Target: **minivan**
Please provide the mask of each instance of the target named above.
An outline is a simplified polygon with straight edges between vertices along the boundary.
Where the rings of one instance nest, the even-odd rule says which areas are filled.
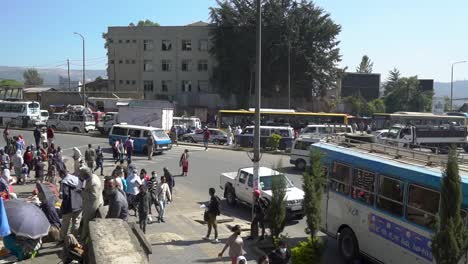
[[[267,126],[260,126],[260,141],[261,147],[265,147],[267,142],[268,138],[270,138],[272,134],[277,134],[282,137],[280,141],[279,148],[281,150],[285,150],[291,148],[294,137],[294,131],[292,127]],[[239,136],[238,134],[238,141],[241,147],[252,147],[253,145],[254,126],[247,126]]]
[[[300,136],[312,136],[320,138],[323,138],[330,135],[337,134],[353,133],[354,132],[351,126],[349,125],[339,125],[324,124],[320,125],[309,125],[301,130]]]
[[[320,141],[320,138],[316,137],[311,137],[303,136],[305,137],[300,137],[295,140],[291,150],[290,160],[290,164],[295,165],[296,168],[300,170],[304,170],[307,166],[310,166],[310,147],[311,145]]]
[[[52,127],[55,130],[69,131],[78,132],[86,132],[86,133],[90,131],[95,130],[95,122],[93,116],[89,114],[82,114],[60,113],[55,113],[50,116],[46,123],[48,127]]]
[[[130,135],[134,142],[134,151],[137,152],[147,154],[148,149],[147,142],[148,136],[152,135],[155,139],[154,146],[154,153],[161,153],[164,151],[170,150],[172,147],[171,140],[167,134],[162,128],[158,128],[147,126],[128,125],[128,124],[121,123],[113,126],[109,133],[108,140],[110,145],[113,146],[116,141],[119,140],[125,142]]]

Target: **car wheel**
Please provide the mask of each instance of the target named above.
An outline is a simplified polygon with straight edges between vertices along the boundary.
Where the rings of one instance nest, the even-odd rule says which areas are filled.
[[[215,139],[213,141],[214,146],[215,145],[220,145],[220,144],[219,140]]]
[[[78,127],[74,127],[72,130],[73,132],[78,133],[80,132],[80,129]]]
[[[343,228],[340,232],[338,238],[338,246],[340,253],[344,260],[348,263],[352,263],[358,259],[359,257],[359,251],[358,242],[355,236],[353,231],[349,228]]]
[[[193,137],[191,137],[190,140],[191,143],[197,143]]]
[[[234,206],[236,203],[236,198],[233,190],[231,188],[227,191],[226,196],[227,203],[231,206]]]
[[[296,165],[295,163],[297,169],[300,170],[305,170],[306,164],[306,162],[304,160],[300,159],[296,161]]]

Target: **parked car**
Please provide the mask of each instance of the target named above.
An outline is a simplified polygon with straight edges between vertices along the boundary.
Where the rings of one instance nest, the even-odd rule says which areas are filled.
[[[90,131],[95,130],[95,122],[93,116],[89,114],[71,114],[66,112],[64,113],[55,113],[50,116],[46,123],[46,125],[51,127],[55,130],[69,131],[78,132],[86,132],[86,133]]]
[[[225,144],[227,141],[227,135],[224,131],[217,129],[208,128],[208,129],[210,133],[210,137],[209,142],[216,144]],[[182,136],[182,140],[184,141],[196,143],[201,142],[203,142],[204,135],[204,131],[202,130],[197,130],[196,132],[192,133],[185,134]]]
[[[290,164],[295,165],[296,168],[300,170],[304,170],[307,166],[310,166],[310,147],[311,145],[320,141],[320,137],[312,137],[302,136],[296,139],[295,140],[293,146],[291,150],[290,160]]]
[[[386,139],[388,135],[388,129],[381,129],[383,130],[378,130],[373,133],[374,134],[376,143],[385,143]]]
[[[309,136],[313,135],[314,137],[323,138],[327,136],[329,136],[333,134],[339,134],[352,133],[354,132],[351,126],[349,125],[325,125],[321,124],[323,125],[308,125],[307,127],[303,128],[300,134],[300,136]]]

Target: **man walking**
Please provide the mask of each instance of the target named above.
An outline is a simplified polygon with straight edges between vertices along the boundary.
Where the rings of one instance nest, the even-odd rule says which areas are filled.
[[[261,194],[260,190],[255,190],[254,193],[255,200],[254,203],[254,216],[253,220],[251,224],[251,234],[248,240],[252,240],[258,236],[258,229],[259,225],[262,230],[262,234],[259,240],[263,240],[265,236],[265,227],[264,220],[266,212],[268,205],[266,201],[259,195]]]
[[[96,154],[96,166],[93,172],[94,172],[100,168],[100,175],[103,176],[104,176],[103,171],[103,152],[100,146],[98,146],[95,152]]]
[[[85,152],[85,160],[87,167],[91,170],[93,170],[94,166],[94,164],[96,157],[96,151],[93,149],[91,144],[88,144],[88,147]]]
[[[128,137],[125,143],[125,148],[127,155],[127,164],[130,164],[134,148],[134,142],[130,135]]]
[[[41,137],[41,132],[38,126],[36,126],[34,132],[33,130],[33,134],[35,141],[36,146],[35,144],[35,146],[39,148],[40,147]]]
[[[220,216],[220,201],[219,197],[215,195],[215,189],[213,188],[209,188],[210,201],[206,212],[206,217],[205,221],[207,222],[208,227],[207,236],[202,238],[205,240],[209,240],[212,228],[214,229],[214,238],[213,243],[219,243],[218,236],[217,224],[216,219],[219,214]]]
[[[154,147],[154,141],[155,141],[153,136],[150,134],[147,138],[147,148],[148,160],[152,160],[153,153]]]
[[[207,127],[205,126],[203,134],[203,138],[205,149],[206,152],[208,149],[208,144],[210,137],[210,133]]]
[[[91,169],[87,167],[81,167],[79,171],[80,171],[80,176],[83,181],[85,181],[84,186],[82,193],[83,201],[83,220],[82,222],[83,224],[81,236],[82,241],[86,241],[88,237],[89,233],[89,222],[95,218],[97,210],[103,203],[101,182],[98,176],[92,173]]]
[[[104,181],[105,188],[104,192],[107,199],[105,199],[108,203],[109,208],[107,213],[106,218],[118,218],[127,221],[128,217],[128,204],[125,196],[123,192],[117,186],[117,181],[113,178],[109,178]]]
[[[67,235],[71,232],[73,234],[77,235],[81,217],[82,209],[82,197],[80,191],[80,183],[79,178],[75,176],[70,174],[64,170],[60,170],[59,175],[62,180],[60,184],[60,198],[62,199],[61,208],[60,208],[62,216],[61,241],[63,241]]]

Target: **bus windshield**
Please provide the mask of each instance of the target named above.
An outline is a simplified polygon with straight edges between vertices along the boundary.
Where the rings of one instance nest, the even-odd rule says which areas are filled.
[[[169,138],[167,134],[164,130],[155,130],[154,129],[153,134],[156,139],[167,139]]]
[[[293,187],[288,178],[281,174],[277,175],[265,176],[260,177],[260,188],[265,191],[272,190],[273,178],[275,176],[281,177],[285,182],[286,184],[286,188],[291,188]]]

